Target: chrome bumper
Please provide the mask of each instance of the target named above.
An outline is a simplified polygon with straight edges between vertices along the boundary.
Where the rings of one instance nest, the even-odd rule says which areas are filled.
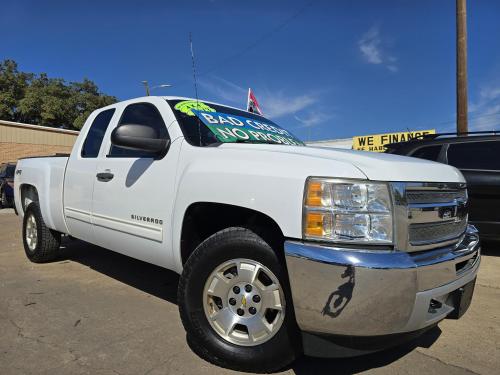
[[[462,242],[458,245],[416,253],[351,249],[294,241],[285,241],[285,253],[297,323],[302,331],[315,333],[358,336],[371,336],[410,332],[430,326],[440,321],[453,311],[451,293],[474,279],[478,271],[480,260],[480,248],[478,234],[474,227],[469,226]]]

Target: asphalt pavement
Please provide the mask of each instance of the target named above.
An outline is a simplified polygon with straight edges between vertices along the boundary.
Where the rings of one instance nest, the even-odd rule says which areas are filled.
[[[32,264],[25,256],[20,237],[21,223],[11,210],[0,210],[0,374],[232,374],[236,372],[214,366],[197,357],[188,346],[176,304],[177,274],[80,241],[63,240],[61,259],[49,264]],[[338,360],[304,357],[298,360],[282,373],[289,374],[348,374],[366,372],[380,374],[500,374],[500,245],[492,245],[485,249],[471,308],[460,321],[446,320],[417,340],[393,349],[361,357]]]

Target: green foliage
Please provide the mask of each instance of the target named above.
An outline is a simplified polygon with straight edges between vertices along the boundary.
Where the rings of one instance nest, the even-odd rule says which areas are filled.
[[[4,60],[0,65],[0,119],[54,127],[61,127],[73,129],[81,129],[88,115],[97,108],[103,107],[118,101],[115,97],[100,93],[96,84],[92,81],[85,78],[82,82],[74,82],[66,83],[63,79],[55,78],[50,78],[44,73],[38,75],[31,73],[20,72],[16,62],[12,60]]]

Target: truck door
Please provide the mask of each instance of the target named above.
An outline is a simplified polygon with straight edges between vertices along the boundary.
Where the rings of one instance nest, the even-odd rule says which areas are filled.
[[[110,140],[111,128],[106,135],[108,151],[107,155],[99,159],[95,176],[92,211],[92,216],[96,244],[101,246],[150,263],[168,266],[171,254],[170,217],[173,205],[176,168],[181,142],[172,142],[166,154],[160,157],[111,145]],[[158,98],[151,98],[158,103],[140,102],[129,104],[124,107],[117,125],[126,124],[138,124],[153,127],[161,134],[168,134],[167,125],[174,121],[173,115],[165,100]]]
[[[69,233],[75,237],[89,242],[93,242],[93,234],[91,218],[92,195],[94,184],[97,165],[97,160],[106,131],[115,113],[115,108],[94,113],[93,116],[82,130],[82,134],[86,134],[85,138],[81,141],[77,141],[68,161],[65,174],[63,194],[64,210],[64,214]]]

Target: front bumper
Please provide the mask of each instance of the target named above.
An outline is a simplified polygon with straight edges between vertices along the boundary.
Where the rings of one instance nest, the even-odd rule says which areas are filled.
[[[285,241],[285,252],[296,318],[299,328],[305,332],[324,334],[356,336],[380,336],[417,331],[432,326],[449,315],[454,309],[453,292],[475,279],[480,263],[480,248],[478,235],[474,227],[469,226],[463,240],[457,245],[429,251],[414,253],[391,251],[349,249],[295,241]]]

